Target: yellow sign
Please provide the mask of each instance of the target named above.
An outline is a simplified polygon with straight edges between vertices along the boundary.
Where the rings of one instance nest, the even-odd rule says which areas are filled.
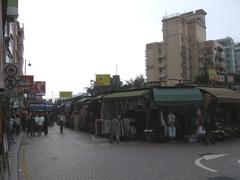
[[[67,98],[72,97],[72,91],[60,91],[59,94],[60,98]]]
[[[216,70],[212,68],[209,68],[208,71],[209,80],[217,80],[218,78]]]
[[[96,85],[105,86],[110,86],[111,84],[111,79],[109,74],[96,74]]]

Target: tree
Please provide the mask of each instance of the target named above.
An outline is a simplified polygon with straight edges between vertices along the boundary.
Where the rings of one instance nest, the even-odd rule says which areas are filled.
[[[135,79],[133,83],[134,88],[142,88],[145,82],[145,77],[144,79],[143,75],[138,75]]]
[[[110,86],[103,86],[97,85],[95,81],[93,80],[91,80],[90,83],[90,87],[85,87],[87,95],[92,96],[96,96],[105,94],[110,92],[114,89],[113,88],[110,84]]]
[[[144,87],[143,86],[145,82],[145,79],[143,75],[139,75],[133,80],[132,78],[129,80],[124,81],[127,83],[123,85],[124,90],[125,89],[138,88]]]

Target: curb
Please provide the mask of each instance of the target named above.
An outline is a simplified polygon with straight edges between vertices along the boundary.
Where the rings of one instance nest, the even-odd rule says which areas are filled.
[[[22,142],[24,138],[24,135],[26,134],[22,134],[22,137],[21,137],[19,145],[17,150],[16,163],[17,164],[16,167],[16,173],[17,177],[16,175],[17,179],[16,180],[20,179],[19,178],[18,165],[19,154],[20,148],[22,144]]]
[[[15,150],[13,148],[11,153],[8,153],[8,160],[10,168],[9,172],[7,172],[7,174],[4,179],[5,180],[17,180],[19,179],[18,174],[18,159],[20,147],[22,143],[24,135],[23,132],[21,132],[17,140]],[[11,159],[9,159],[9,155],[11,155]]]

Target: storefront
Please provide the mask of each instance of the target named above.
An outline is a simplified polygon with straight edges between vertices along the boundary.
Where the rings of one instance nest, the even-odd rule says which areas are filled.
[[[222,88],[199,87],[203,95],[203,106],[204,112],[206,119],[206,124],[208,135],[215,140],[222,140],[233,137],[240,136],[240,94],[236,92],[229,89],[223,88]]]
[[[104,95],[102,99],[101,118],[101,135],[108,136],[110,132],[111,119],[116,115],[120,120],[120,128],[121,126],[120,135],[121,139],[125,139],[138,138],[140,139],[144,137],[144,130],[148,128],[148,126],[150,119],[150,99],[151,93],[150,89],[141,89],[137,90],[130,90],[112,93],[107,95]]]
[[[157,108],[156,112],[157,116],[157,120],[155,126],[158,137],[157,135],[159,141],[169,141],[169,139],[178,140],[186,140],[191,141],[191,139],[195,137],[197,128],[198,122],[201,117],[202,95],[198,88],[194,87],[164,87],[160,88],[153,88],[153,101]]]
[[[11,138],[10,126],[9,121],[11,113],[11,107],[10,98],[2,93],[0,91],[0,171],[4,170],[7,168],[7,155],[9,147],[9,146],[11,143]]]

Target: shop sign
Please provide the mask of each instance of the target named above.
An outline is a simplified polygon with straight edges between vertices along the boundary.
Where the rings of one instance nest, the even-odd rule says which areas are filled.
[[[111,84],[111,78],[109,74],[96,74],[96,85],[103,86],[110,86]]]
[[[34,76],[30,75],[25,75],[27,76],[20,76],[20,81],[19,79],[18,86],[21,87],[25,87],[29,88],[33,87],[33,82]]]
[[[225,80],[224,75],[217,75],[217,82],[225,82]]]
[[[72,97],[72,91],[60,91],[59,93],[59,97],[62,98],[67,98]]]
[[[218,76],[216,70],[212,68],[209,68],[208,71],[209,80],[217,80],[218,78]]]

